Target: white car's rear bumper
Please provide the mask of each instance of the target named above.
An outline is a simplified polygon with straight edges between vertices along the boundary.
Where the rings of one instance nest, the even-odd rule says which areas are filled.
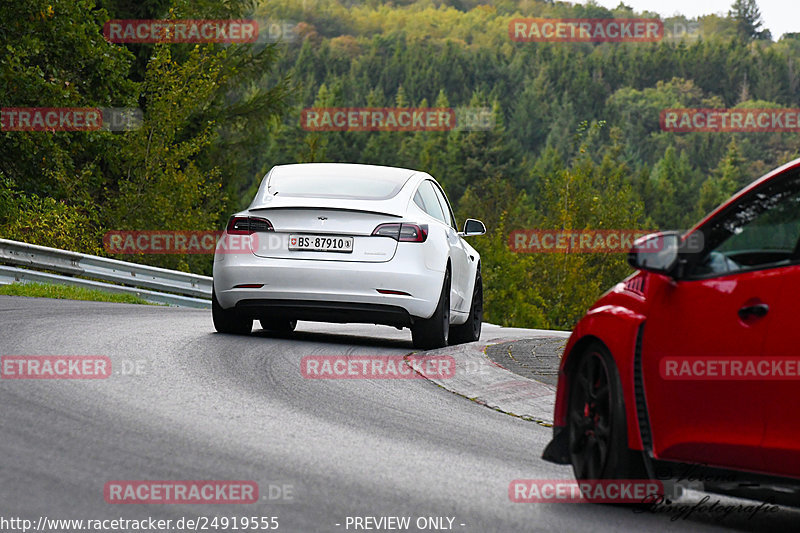
[[[244,253],[216,255],[213,272],[216,297],[222,308],[237,308],[255,317],[268,316],[338,322],[371,322],[395,325],[410,325],[410,318],[429,318],[434,312],[439,300],[444,273],[429,269],[416,256],[402,259],[405,254],[399,253],[391,261],[378,263],[329,261],[320,260],[263,258]],[[377,289],[405,292],[409,295],[380,294]],[[236,288],[244,284],[262,284],[261,288]]]

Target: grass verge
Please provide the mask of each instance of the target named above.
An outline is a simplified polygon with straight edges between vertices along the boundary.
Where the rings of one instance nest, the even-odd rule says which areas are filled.
[[[92,301],[154,305],[159,305],[147,301],[137,296],[130,294],[112,293],[99,290],[63,285],[36,283],[14,283],[6,285],[0,285],[0,295],[5,295],[35,297]]]

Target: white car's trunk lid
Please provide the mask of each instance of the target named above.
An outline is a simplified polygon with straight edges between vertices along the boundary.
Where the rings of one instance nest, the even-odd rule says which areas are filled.
[[[401,221],[400,217],[394,214],[354,209],[350,207],[346,209],[319,205],[330,203],[328,199],[314,199],[315,206],[301,207],[286,207],[252,208],[248,211],[251,216],[269,219],[275,231],[257,233],[253,253],[259,257],[272,258],[323,260],[350,262],[383,262],[391,260],[395,253],[398,242],[393,238],[372,236],[373,231],[381,224]],[[315,240],[323,249],[334,240],[338,251],[303,250],[291,249],[298,247],[298,241],[303,241],[302,237],[311,237],[304,241],[314,247]],[[375,202],[371,202],[373,209]]]

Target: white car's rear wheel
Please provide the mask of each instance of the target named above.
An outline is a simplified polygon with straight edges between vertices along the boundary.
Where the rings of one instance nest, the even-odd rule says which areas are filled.
[[[469,316],[467,320],[464,324],[453,326],[450,329],[449,342],[451,345],[477,341],[480,337],[483,315],[483,301],[482,278],[479,266],[476,276]]]
[[[212,287],[212,316],[215,328],[219,333],[236,334],[249,334],[252,329],[253,319],[242,317],[236,313],[235,309],[224,309],[219,303],[216,297],[214,289]]]
[[[450,314],[450,270],[446,270],[441,294],[437,307],[434,313],[430,318],[417,320],[411,327],[414,347],[427,350],[439,348],[447,346],[448,342],[450,326],[449,322]]]

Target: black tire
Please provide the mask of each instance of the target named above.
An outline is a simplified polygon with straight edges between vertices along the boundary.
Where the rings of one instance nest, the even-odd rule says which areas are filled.
[[[217,332],[229,334],[248,334],[252,331],[253,319],[244,317],[237,314],[235,309],[225,309],[218,303],[213,287],[212,290],[212,316],[214,325]]]
[[[450,326],[449,341],[450,345],[460,344],[477,341],[480,337],[483,314],[483,300],[482,277],[479,265],[477,272],[470,310],[467,320],[463,325]]]
[[[621,383],[613,358],[605,346],[598,342],[592,342],[583,352],[573,368],[570,384],[569,405],[567,425],[569,433],[568,440],[570,460],[577,480],[617,479],[642,479],[647,477],[640,452],[631,451],[628,447],[626,418]]]
[[[450,312],[450,271],[448,267],[445,273],[442,289],[437,307],[433,315],[427,319],[419,319],[411,326],[413,344],[415,348],[427,350],[441,348],[447,346],[448,342],[450,326],[449,322]]]
[[[291,332],[295,330],[297,324],[297,320],[279,319],[260,319],[259,321],[262,328],[265,330],[280,332]]]

